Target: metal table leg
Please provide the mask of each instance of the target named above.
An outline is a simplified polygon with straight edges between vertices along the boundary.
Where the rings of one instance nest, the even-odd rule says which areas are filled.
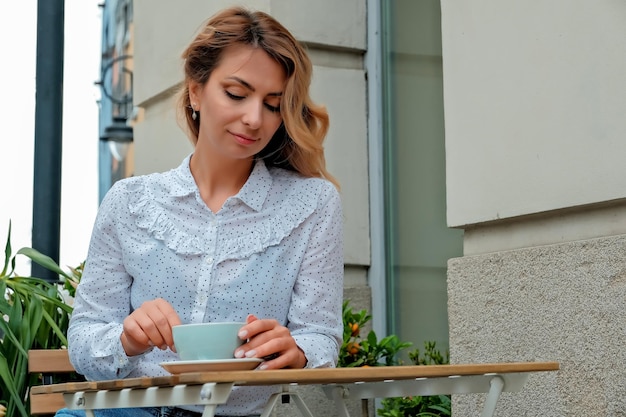
[[[289,395],[290,398],[294,400],[297,407],[304,417],[315,417],[308,408],[303,400],[297,392],[291,390],[291,386],[285,385],[280,392],[271,395],[269,400],[262,413],[261,417],[269,417],[277,402],[283,395]]]
[[[490,381],[490,389],[486,399],[481,417],[493,417],[499,397],[504,387],[504,381],[502,377],[495,375]]]
[[[350,417],[347,405],[345,401],[346,398],[349,397],[349,392],[345,387],[341,386],[332,386],[326,388],[325,391],[327,396],[334,401],[339,417]]]

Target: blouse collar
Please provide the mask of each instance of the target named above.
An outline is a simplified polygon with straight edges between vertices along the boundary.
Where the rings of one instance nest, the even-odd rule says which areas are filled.
[[[273,181],[272,177],[263,160],[256,160],[253,169],[249,177],[239,192],[233,197],[238,199],[256,211],[261,210],[271,188]],[[199,191],[190,169],[190,161],[193,154],[189,154],[183,161],[179,167],[175,170],[174,181],[171,187],[170,192],[173,197],[183,197]]]

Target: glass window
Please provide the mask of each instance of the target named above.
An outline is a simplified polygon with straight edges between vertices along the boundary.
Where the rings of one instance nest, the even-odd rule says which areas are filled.
[[[414,344],[412,348],[423,348],[423,341],[436,341],[440,350],[448,349],[447,302],[447,259],[462,255],[462,231],[448,228],[446,222],[445,155],[442,63],[441,48],[441,17],[439,0],[382,0],[382,18],[383,104],[385,192],[385,212],[387,283],[388,332]]]

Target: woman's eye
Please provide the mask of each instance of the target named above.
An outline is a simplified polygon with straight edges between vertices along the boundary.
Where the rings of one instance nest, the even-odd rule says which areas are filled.
[[[245,99],[247,97],[235,94],[227,90],[224,90],[225,94],[231,99],[236,101],[240,101]],[[280,111],[280,106],[274,106],[268,103],[264,103],[265,108],[274,113],[279,113]]]
[[[232,93],[227,90],[225,90],[225,94],[230,98],[237,101],[242,100],[246,97],[243,96],[240,96]]]
[[[274,113],[276,113],[280,112],[280,107],[278,106],[273,106],[267,103],[264,104],[267,109]]]

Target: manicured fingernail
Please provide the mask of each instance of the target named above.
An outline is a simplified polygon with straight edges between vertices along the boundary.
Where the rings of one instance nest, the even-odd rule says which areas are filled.
[[[243,330],[238,333],[238,336],[243,339],[247,337],[248,333],[246,330]]]
[[[247,352],[246,351],[245,356],[248,358],[254,357],[256,355],[256,351],[255,350],[251,350]]]
[[[264,370],[268,368],[268,365],[264,364],[262,364],[256,369],[263,370]]]
[[[244,356],[244,351],[242,350],[237,350],[235,353],[235,358],[243,358]]]

